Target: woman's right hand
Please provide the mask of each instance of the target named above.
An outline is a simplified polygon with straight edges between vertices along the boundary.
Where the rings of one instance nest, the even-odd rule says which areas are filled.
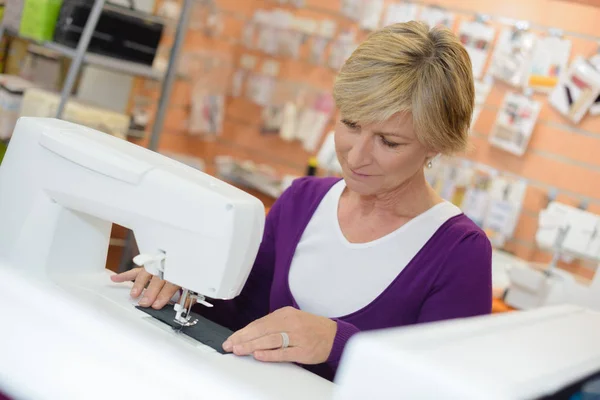
[[[142,299],[137,303],[143,307],[147,307],[151,306],[155,309],[160,309],[166,305],[181,287],[177,286],[150,274],[143,267],[138,267],[122,273],[110,276],[113,282],[118,282],[135,281],[130,294],[132,298],[137,298],[143,293]]]

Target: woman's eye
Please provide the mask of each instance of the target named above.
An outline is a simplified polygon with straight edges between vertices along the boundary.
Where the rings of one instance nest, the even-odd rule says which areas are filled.
[[[351,121],[346,120],[342,120],[342,123],[350,130],[355,132],[360,130],[360,126],[356,123]]]
[[[385,139],[386,138],[382,136],[381,139],[383,144],[388,147],[393,148],[397,147],[401,145],[400,143],[391,142]]]

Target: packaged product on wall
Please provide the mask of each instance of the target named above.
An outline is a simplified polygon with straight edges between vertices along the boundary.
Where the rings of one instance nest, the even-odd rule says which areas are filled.
[[[439,7],[433,6],[424,6],[418,16],[418,20],[426,23],[431,28],[438,26],[442,26],[451,29],[453,28],[455,18],[453,13],[449,11]]]
[[[295,129],[294,138],[302,142],[304,148],[308,151],[313,151],[315,150],[319,140],[323,134],[333,108],[333,102],[329,93],[323,93],[308,87],[297,100],[297,119],[295,125]]]
[[[527,147],[541,108],[541,103],[521,94],[510,92],[506,95],[497,116],[495,123],[489,136],[489,142],[494,146],[516,155],[522,156],[525,152]]]
[[[270,55],[276,55],[278,50],[278,35],[281,30],[289,27],[292,17],[291,13],[286,12],[279,10],[273,12],[260,10],[255,13],[258,31],[256,46],[258,49]]]
[[[538,39],[535,43],[530,65],[528,69],[527,85],[537,91],[549,94],[558,82],[560,76],[566,69],[571,50],[571,41],[557,36],[548,36]]]
[[[195,84],[192,93],[190,116],[188,129],[191,134],[201,134],[207,137],[221,135],[224,117],[225,97],[222,93],[210,93],[202,84]]]
[[[240,58],[239,67],[234,73],[232,77],[231,88],[230,94],[234,97],[238,97],[243,96],[243,88],[245,87],[246,81],[249,75],[254,69],[256,65],[257,60],[255,56],[248,54],[243,54]]]
[[[475,103],[472,117],[471,122],[471,130],[472,130],[477,119],[491,89],[493,83],[491,77],[487,77],[482,80],[477,80],[474,82],[475,90]]]
[[[600,115],[600,94],[595,100],[593,104],[590,106],[589,113],[593,116]],[[591,57],[590,56],[589,62],[595,67],[597,71],[600,71],[600,54],[597,54]]]
[[[326,127],[330,119],[335,106],[332,96],[328,93],[320,93],[317,97],[312,107],[304,110],[305,111],[299,125],[301,130],[303,146],[304,149],[309,152],[314,152],[317,148],[322,137],[325,132]]]
[[[270,196],[276,198],[281,194],[281,187],[282,179],[274,168],[265,164],[257,164],[250,160],[238,160],[228,156],[216,156],[215,161],[218,177],[232,183],[257,190]]]
[[[291,137],[289,129],[295,129],[295,106],[293,107],[294,114],[290,115],[289,105],[295,103],[298,95],[300,84],[293,82],[280,80],[276,82],[269,104],[263,107],[261,114],[262,120],[261,129],[261,133],[266,134],[279,134],[285,140],[293,140],[294,130]],[[289,121],[289,118],[294,118],[294,121]],[[288,131],[282,132],[283,128]]]
[[[378,29],[380,20],[382,15],[384,4],[384,0],[363,0],[362,3],[360,13],[359,25],[362,29],[369,30],[374,30]]]
[[[269,105],[263,108],[261,112],[261,116],[262,122],[260,130],[262,134],[279,134],[283,123],[285,106],[286,105],[277,104],[275,105]]]
[[[222,131],[225,109],[225,95],[231,67],[231,63],[229,57],[218,53],[197,51],[184,54],[192,82],[190,104],[190,114],[188,124],[188,129],[191,134],[201,134],[207,137],[219,135]]]
[[[344,30],[339,33],[337,37],[332,44],[331,50],[329,56],[329,67],[335,70],[339,70],[347,59],[352,53],[357,46],[357,44],[355,41],[355,32],[352,30]]]
[[[241,38],[242,45],[249,49],[254,49],[255,47],[256,33],[258,24],[257,21],[257,17],[256,12],[252,19],[245,21],[242,31]]]
[[[298,59],[300,52],[301,46],[305,43],[307,38],[315,34],[317,27],[317,22],[314,20],[306,18],[301,18],[292,16],[288,26],[279,30],[278,47],[278,55],[286,57],[290,57],[294,59]]]
[[[216,6],[215,2],[207,1],[202,1],[198,2],[194,2],[191,8],[189,21],[188,25],[188,29],[195,31],[201,32],[208,37],[213,37],[219,34],[222,30],[222,21]],[[174,3],[174,6],[179,7],[179,5],[172,0],[168,0],[167,4]],[[171,19],[174,21],[177,19],[173,18]],[[174,12],[175,9],[169,11]]]
[[[549,100],[550,104],[564,116],[574,123],[578,123],[596,100],[600,94],[600,72],[592,64],[579,55],[570,66],[566,73],[561,75],[558,83],[550,95]]]
[[[532,55],[533,50],[536,40],[535,34],[519,27],[506,27],[501,31],[493,53],[492,60],[489,73],[495,78],[515,87],[523,87],[526,83],[527,71]]]
[[[392,3],[388,5],[385,15],[383,19],[382,26],[386,26],[391,25],[396,23],[400,23],[412,21],[417,19],[418,9],[418,5],[414,3],[406,2],[400,3]]]
[[[317,155],[317,160],[319,169],[325,170],[328,175],[335,174],[342,174],[342,169],[336,154],[335,145],[335,133],[332,131],[327,134],[319,151]]]
[[[476,79],[480,79],[482,75],[490,52],[495,35],[495,28],[482,22],[474,21],[473,22],[465,21],[461,23],[459,30],[459,37],[463,45],[466,49],[471,59],[473,74]]]
[[[309,60],[312,64],[321,65],[324,61],[325,52],[328,45],[334,37],[336,29],[336,23],[331,20],[322,20],[318,22],[318,27],[312,42],[309,55]]]
[[[498,171],[492,168],[481,166],[477,166],[474,170],[471,182],[465,194],[461,207],[465,215],[469,217],[476,224],[481,227],[482,226],[487,215],[490,198],[490,191],[493,181],[498,174]]]
[[[274,60],[268,60],[263,63],[260,73],[254,73],[249,76],[247,84],[246,93],[249,99],[258,105],[265,106],[269,104],[274,90],[276,86],[276,77],[279,72],[279,63]]]
[[[341,0],[341,14],[350,19],[357,21],[359,20],[361,12],[362,0]]]
[[[505,177],[497,177],[492,182],[490,189],[490,198],[488,211],[482,227],[494,247],[501,247],[505,245],[506,240],[512,237],[519,218],[523,203],[527,185],[525,179],[513,179]]]
[[[462,204],[474,174],[474,170],[470,163],[464,163],[448,163],[446,168],[442,171],[442,176],[439,183],[439,193],[441,197],[451,202],[459,208]]]
[[[285,141],[291,141],[295,139],[296,128],[298,111],[297,106],[294,101],[287,101],[284,105],[282,113],[282,119],[280,129],[280,137]]]

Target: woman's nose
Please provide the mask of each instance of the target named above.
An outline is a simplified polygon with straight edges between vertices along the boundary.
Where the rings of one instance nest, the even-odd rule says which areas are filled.
[[[370,135],[364,134],[357,135],[348,154],[348,162],[352,168],[357,168],[369,164],[371,160],[372,148],[372,141]]]

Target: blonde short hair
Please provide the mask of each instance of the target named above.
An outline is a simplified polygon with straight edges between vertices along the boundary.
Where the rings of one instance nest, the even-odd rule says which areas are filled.
[[[425,23],[411,21],[388,26],[373,33],[356,49],[342,67],[335,81],[333,93],[335,101],[343,118],[355,122],[367,123],[382,122],[399,112],[411,112],[415,132],[419,141],[429,148],[444,154],[451,154],[465,150],[468,143],[469,130],[474,104],[474,86],[471,62],[467,52],[455,35],[447,29],[439,28],[430,29]]]

